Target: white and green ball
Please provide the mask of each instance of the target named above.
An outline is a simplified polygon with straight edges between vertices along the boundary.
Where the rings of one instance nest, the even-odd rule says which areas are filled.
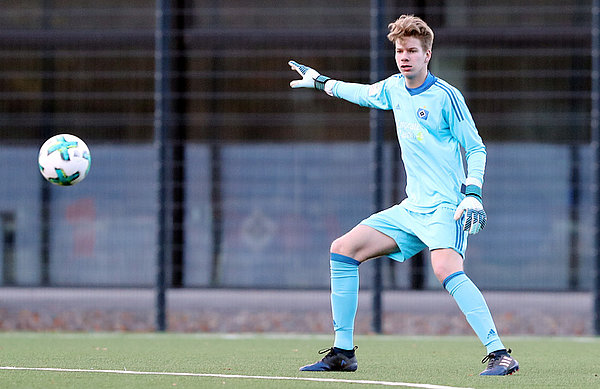
[[[91,158],[89,149],[85,143],[78,137],[70,134],[59,134],[50,138],[41,146],[38,157],[39,168],[41,173],[46,180],[54,184],[64,186],[70,186],[82,181],[88,175],[91,165]]]

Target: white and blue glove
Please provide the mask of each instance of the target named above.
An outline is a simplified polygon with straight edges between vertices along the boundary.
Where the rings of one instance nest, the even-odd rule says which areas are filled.
[[[466,196],[458,206],[454,216],[454,220],[459,220],[464,214],[463,225],[463,230],[468,232],[470,234],[476,234],[485,227],[487,220],[487,215],[483,208],[481,190],[481,186],[477,185],[474,181],[467,179],[467,184],[465,190],[465,194]]]
[[[325,84],[330,78],[319,74],[316,70],[306,66],[298,63],[292,60],[287,63],[290,65],[291,69],[297,71],[303,78],[299,80],[295,80],[290,82],[290,86],[293,88],[314,88],[318,90],[325,90]]]

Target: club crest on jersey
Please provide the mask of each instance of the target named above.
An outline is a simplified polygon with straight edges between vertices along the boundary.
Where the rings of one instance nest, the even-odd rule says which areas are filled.
[[[420,119],[425,120],[427,120],[429,113],[430,112],[423,108],[419,108],[417,111],[417,115]]]

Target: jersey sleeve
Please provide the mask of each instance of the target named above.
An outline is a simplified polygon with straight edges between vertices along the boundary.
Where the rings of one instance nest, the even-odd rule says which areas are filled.
[[[387,90],[388,79],[370,85],[366,84],[360,84],[341,81],[336,81],[332,89],[332,95],[361,106],[386,110],[392,110],[392,105]]]
[[[480,136],[467,106],[462,95],[458,90],[454,89],[448,96],[449,101],[444,111],[447,117],[451,132],[465,150],[465,156],[467,164],[467,177],[477,178],[483,184],[487,155],[486,148]]]

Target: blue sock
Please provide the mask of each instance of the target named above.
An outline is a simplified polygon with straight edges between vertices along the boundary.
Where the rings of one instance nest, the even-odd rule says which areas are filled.
[[[355,317],[358,305],[359,278],[358,269],[359,262],[349,257],[338,254],[331,253],[330,267],[331,277],[331,301],[333,321],[335,334],[334,347],[345,350],[352,350],[354,346],[353,337]]]
[[[488,307],[482,294],[475,284],[468,278],[464,272],[460,271],[449,275],[443,282],[444,287],[456,301],[459,307],[464,314],[468,322],[482,343],[486,348],[488,353],[505,348],[498,335],[495,325]]]

